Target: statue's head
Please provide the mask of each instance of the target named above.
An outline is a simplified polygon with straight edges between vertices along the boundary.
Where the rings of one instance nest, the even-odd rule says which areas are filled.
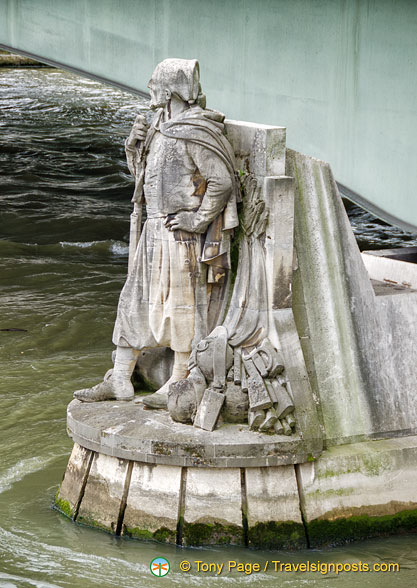
[[[148,84],[151,96],[150,108],[154,110],[166,106],[173,95],[177,98],[191,105],[197,102],[201,89],[199,81],[199,65],[197,60],[175,59],[166,59],[157,65]]]

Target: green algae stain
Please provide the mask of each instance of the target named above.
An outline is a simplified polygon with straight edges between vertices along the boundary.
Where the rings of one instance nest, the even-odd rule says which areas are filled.
[[[130,527],[123,525],[123,535],[127,536],[133,539],[144,541],[155,541],[161,543],[176,544],[176,533],[172,530],[166,527],[162,527],[153,532],[146,529],[141,529],[137,527]]]
[[[306,539],[303,524],[292,522],[277,522],[269,521],[258,523],[248,529],[248,537],[249,545],[261,549],[298,549],[306,547]]]
[[[61,498],[58,498],[58,492],[55,498],[54,504],[54,508],[64,515],[68,517],[68,518],[72,518],[73,516],[73,509],[68,501]]]
[[[331,521],[327,520],[314,520],[306,524],[311,547],[317,547],[327,545],[337,545],[357,540],[362,540],[373,537],[390,535],[409,532],[417,532],[417,509],[413,510],[405,510],[393,515],[376,516],[362,515],[336,519]]]
[[[136,527],[132,527],[124,526],[124,529],[123,534],[131,538],[143,541],[150,541],[153,539],[153,535],[150,531],[142,529]]]
[[[115,534],[116,528],[116,522],[111,523],[110,527],[96,520],[90,516],[83,515],[79,515],[76,520],[77,523],[84,526],[90,527],[104,531],[111,534]]]
[[[183,536],[184,544],[189,546],[214,545],[244,545],[243,531],[240,527],[233,525],[228,525],[216,522],[217,523],[190,523],[184,522],[183,529]]]

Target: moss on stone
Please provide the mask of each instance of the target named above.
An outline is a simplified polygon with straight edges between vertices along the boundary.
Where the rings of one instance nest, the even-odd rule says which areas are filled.
[[[201,451],[202,447],[203,446],[198,446],[191,445],[187,446],[184,446],[183,451],[184,449],[184,453],[186,453],[192,457],[202,459],[206,458],[205,457]]]
[[[250,546],[265,549],[298,549],[306,547],[306,540],[304,528],[302,524],[293,522],[277,522],[269,521],[267,522],[261,522],[248,529],[248,541]]]
[[[58,492],[57,494],[54,503],[54,508],[69,518],[72,518],[73,514],[73,509],[68,501],[58,497]]]
[[[172,454],[172,448],[166,445],[165,443],[161,442],[154,442],[152,448],[153,446],[153,452],[158,455],[161,455],[168,456]]]
[[[176,542],[176,533],[170,529],[169,529],[165,527],[161,527],[161,528],[154,532],[153,535],[154,540],[159,542],[162,543],[171,543],[175,544]]]
[[[359,473],[368,476],[379,476],[384,472],[391,469],[391,461],[387,457],[386,453],[373,452],[375,453],[359,455],[354,460],[354,456],[349,456],[349,461],[345,457],[340,460],[335,469],[334,457],[331,466],[327,468],[323,463],[319,463],[319,466],[316,471],[317,478],[321,479],[334,477],[349,474]],[[330,454],[331,450],[326,452]]]
[[[405,510],[393,515],[376,516],[362,515],[332,520],[317,519],[307,523],[307,527],[310,543],[312,547],[316,547],[324,545],[335,545],[357,540],[361,540],[373,537],[409,532],[417,532],[417,509],[413,510]]]
[[[377,476],[381,475],[385,471],[391,469],[391,460],[387,459],[387,453],[378,453],[374,453],[361,456],[360,463],[360,470],[364,473],[369,476]]]
[[[210,545],[244,545],[243,530],[239,527],[235,525],[226,525],[218,522],[214,523],[190,523],[184,522],[183,529],[183,536],[184,544],[192,546]]]
[[[114,524],[114,529],[112,523],[112,527],[108,527],[98,521],[94,519],[90,516],[87,516],[79,515],[76,520],[76,522],[82,525],[102,530],[108,533],[110,533],[114,534],[116,530]]]
[[[130,527],[124,526],[124,529],[123,534],[131,538],[132,538],[144,541],[148,541],[153,539],[153,535],[150,531],[142,529],[135,527]]]
[[[154,532],[145,529],[141,529],[137,527],[130,527],[123,525],[123,535],[127,536],[131,538],[143,541],[156,541],[160,543],[165,543],[176,544],[176,533],[172,530],[166,527],[162,527]]]
[[[347,496],[355,493],[356,488],[350,487],[346,487],[342,488],[335,489],[331,488],[326,490],[319,488],[309,493],[309,496],[314,496],[320,500],[324,498],[330,498],[334,496]]]

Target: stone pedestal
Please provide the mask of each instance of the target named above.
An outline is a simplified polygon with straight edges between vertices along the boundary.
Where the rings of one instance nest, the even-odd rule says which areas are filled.
[[[68,408],[68,430],[75,443],[64,478],[56,498],[56,508],[78,522],[120,535],[186,545],[229,544],[292,548],[307,546],[301,514],[294,463],[315,459],[321,454],[322,446],[318,423],[292,436],[263,434],[250,431],[248,425],[229,424],[211,432],[173,422],[166,411],[151,411],[133,403],[108,402],[89,404],[73,400]]]

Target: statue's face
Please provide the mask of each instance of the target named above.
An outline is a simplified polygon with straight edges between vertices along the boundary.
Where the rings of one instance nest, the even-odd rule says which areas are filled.
[[[152,77],[148,83],[148,87],[150,91],[151,100],[149,106],[151,110],[154,110],[165,107],[168,101],[168,95],[167,91],[159,81],[153,77]]]

